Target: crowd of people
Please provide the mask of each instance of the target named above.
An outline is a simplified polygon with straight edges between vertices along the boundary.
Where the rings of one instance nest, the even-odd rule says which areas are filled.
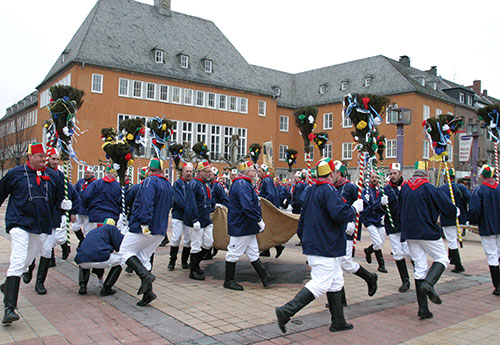
[[[179,251],[181,258],[180,268],[189,270],[189,279],[205,281],[205,274],[199,263],[216,255],[211,214],[218,208],[227,208],[227,224],[229,243],[225,256],[224,288],[240,291],[245,290],[235,279],[236,264],[245,253],[265,288],[272,287],[273,280],[260,258],[271,255],[269,248],[260,252],[257,235],[266,229],[259,199],[264,198],[277,207],[299,215],[297,234],[311,272],[311,279],[287,304],[276,308],[277,325],[284,332],[291,317],[315,299],[326,293],[332,321],[330,328],[332,332],[352,329],[353,325],[346,322],[343,310],[347,303],[343,272],[352,273],[366,282],[369,297],[377,293],[379,276],[353,260],[355,241],[360,239],[362,225],[369,234],[371,245],[363,249],[364,258],[369,265],[375,256],[378,274],[388,273],[382,250],[386,236],[390,242],[391,252],[401,279],[400,293],[408,292],[411,285],[407,261],[413,266],[419,319],[433,318],[427,300],[440,305],[441,300],[434,287],[449,263],[454,264],[453,273],[465,272],[460,258],[458,240],[460,225],[477,224],[494,286],[493,294],[500,295],[499,251],[500,247],[500,214],[494,210],[500,206],[500,192],[493,167],[486,165],[481,168],[482,183],[472,192],[453,181],[438,188],[428,181],[426,171],[416,169],[408,180],[404,180],[401,165],[392,163],[386,180],[375,171],[369,171],[369,178],[362,191],[347,179],[347,166],[341,162],[324,157],[317,162],[315,177],[311,179],[307,171],[297,171],[293,182],[272,177],[269,167],[245,161],[232,171],[229,180],[207,161],[184,164],[179,178],[172,184],[165,175],[162,161],[153,158],[139,173],[140,183],[120,186],[112,166],[107,166],[103,179],[96,179],[92,166],[85,166],[83,178],[73,186],[65,184],[64,176],[59,169],[59,154],[54,148],[46,152],[42,144],[35,143],[30,145],[26,164],[11,169],[0,181],[0,204],[9,198],[5,219],[6,229],[11,239],[11,255],[5,281],[0,287],[4,297],[5,312],[2,323],[9,324],[19,319],[16,309],[21,278],[25,284],[30,284],[38,256],[35,290],[40,295],[47,294],[45,283],[49,267],[54,266],[53,247],[60,244],[63,259],[68,259],[71,249],[66,239],[67,229],[71,229],[79,241],[74,259],[79,269],[79,294],[85,295],[91,274],[95,274],[101,287],[100,296],[115,294],[114,286],[125,266],[129,273],[133,272],[141,279],[137,294],[142,295],[137,305],[146,306],[157,298],[152,288],[156,277],[152,272],[155,251],[159,246],[170,245],[169,271],[175,270]],[[275,247],[276,259],[281,256],[286,246],[282,244]],[[172,237],[168,240],[167,231],[170,215],[172,224]],[[427,256],[433,259],[429,268]]]

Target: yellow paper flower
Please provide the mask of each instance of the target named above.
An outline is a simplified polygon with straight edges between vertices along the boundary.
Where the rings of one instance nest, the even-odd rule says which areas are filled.
[[[129,133],[128,135],[127,133],[127,140],[133,140],[134,138],[133,134]]]
[[[364,129],[367,125],[368,124],[364,121],[360,121],[357,125],[356,128],[360,130]]]

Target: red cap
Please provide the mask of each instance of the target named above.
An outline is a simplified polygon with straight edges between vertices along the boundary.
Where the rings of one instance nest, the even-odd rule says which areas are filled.
[[[42,143],[32,143],[34,144],[30,144],[28,148],[28,154],[34,154],[41,153],[45,153],[45,151]]]

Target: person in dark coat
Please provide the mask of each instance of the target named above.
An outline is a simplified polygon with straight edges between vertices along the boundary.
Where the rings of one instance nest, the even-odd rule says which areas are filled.
[[[356,200],[352,206],[345,203],[334,186],[335,179],[332,174],[335,170],[334,162],[329,158],[322,158],[316,166],[317,172],[319,177],[309,189],[301,213],[297,233],[302,242],[303,253],[307,256],[307,262],[311,269],[311,280],[299,292],[294,298],[283,306],[275,308],[279,328],[283,333],[287,332],[285,326],[292,316],[315,299],[326,293],[332,320],[330,328],[332,332],[352,329],[353,325],[345,322],[342,301],[342,290],[344,283],[341,265],[341,260],[346,254],[346,245],[345,224],[355,219],[356,213],[363,210],[363,200]]]
[[[385,195],[388,197],[388,205],[391,215],[390,219],[387,210],[384,216],[384,223],[385,229],[390,241],[392,255],[396,263],[402,284],[399,288],[399,292],[405,292],[409,290],[410,286],[410,280],[405,258],[411,259],[406,241],[401,242],[401,225],[399,203],[400,190],[405,183],[401,170],[401,164],[397,163],[393,163],[390,165],[389,174],[390,178],[388,183],[384,188]]]
[[[7,270],[5,282],[0,286],[0,290],[4,295],[4,316],[2,320],[2,324],[9,324],[20,319],[16,311],[21,275],[27,271],[34,258],[39,255],[41,247],[47,235],[51,233],[53,224],[53,214],[55,207],[65,210],[70,210],[72,206],[71,201],[64,198],[64,191],[54,171],[46,168],[46,154],[42,143],[32,143],[28,149],[28,159],[26,164],[12,168],[0,181],[0,206],[8,197],[9,199],[5,216],[6,230],[11,238],[11,253],[9,266]]]
[[[448,253],[451,264],[455,266],[452,272],[457,273],[461,273],[465,271],[465,269],[462,265],[458,247],[458,231],[456,223],[456,217],[449,217],[441,216],[440,220],[444,235],[447,241],[448,247]],[[460,215],[458,218],[459,224],[465,225],[468,221],[467,216],[469,201],[470,203],[471,193],[463,184],[458,184],[454,182],[455,178],[455,169],[449,169],[448,173],[450,177],[455,203],[455,204],[460,210]],[[451,202],[451,196],[450,194],[449,183],[444,184],[438,188],[446,194]]]
[[[441,299],[435,291],[434,286],[437,282],[449,263],[448,258],[441,235],[441,230],[437,222],[439,214],[449,217],[456,215],[460,211],[451,202],[447,196],[427,180],[427,172],[422,170],[415,170],[411,178],[402,186],[399,198],[401,221],[401,239],[407,242],[409,252],[414,262],[414,274],[418,305],[419,306],[418,315],[421,319],[432,318],[433,314],[428,309],[427,297],[435,304],[442,304]],[[434,260],[430,268],[428,270],[427,254]]]
[[[111,268],[100,292],[100,296],[108,296],[117,292],[112,288],[118,279],[122,270],[121,263],[121,257],[118,253],[124,236],[116,226],[106,224],[97,228],[97,231],[90,231],[82,242],[81,246],[77,248],[77,254],[74,260],[79,266],[79,284],[80,288],[78,293],[82,295],[87,293],[87,286],[90,276],[90,269],[95,268],[100,269]]]
[[[81,243],[84,237],[84,234],[91,230],[87,227],[89,227],[89,220],[88,216],[89,212],[87,208],[80,201],[78,212],[76,216],[76,222],[72,224],[72,229],[78,239]],[[94,168],[91,166],[84,166],[84,177],[77,182],[74,187],[78,194],[81,201],[83,193],[90,184],[91,183],[97,180],[94,174]]]
[[[500,208],[500,188],[498,183],[495,179],[495,169],[488,165],[483,165],[480,172],[480,176],[482,180],[482,184],[476,188],[472,194],[470,202],[468,217],[471,223],[478,225],[479,233],[489,268],[492,281],[494,288],[493,294],[500,297],[500,275],[499,264],[500,242],[500,214],[498,211]]]
[[[143,182],[135,199],[129,224],[129,230],[126,234],[121,245],[119,254],[122,256],[122,263],[130,267],[141,278],[141,285],[138,291],[138,295],[143,295],[141,300],[136,304],[140,306],[146,306],[157,297],[152,288],[152,284],[156,277],[150,271],[152,266],[150,260],[151,256],[165,236],[167,231],[169,214],[172,202],[172,197],[173,193],[171,184],[168,180],[162,173],[161,160],[154,158],[150,160],[148,167],[148,177]]]
[[[291,191],[291,201],[290,203],[292,207],[292,213],[296,214],[300,214],[304,199],[302,194],[306,188],[305,180],[307,176],[301,171],[296,171],[294,178],[294,185]]]
[[[229,202],[227,193],[226,193],[224,185],[218,181],[219,174],[219,170],[215,167],[212,166],[210,175],[209,180],[212,199],[212,207],[211,212],[215,211],[215,207],[220,207],[220,205],[227,207]]]
[[[251,161],[247,161],[239,165],[240,172],[232,182],[229,195],[228,218],[228,233],[230,237],[230,241],[227,250],[225,262],[225,273],[224,288],[240,291],[244,288],[235,281],[235,271],[236,263],[243,254],[246,254],[252,265],[261,279],[265,288],[271,286],[271,278],[259,257],[258,243],[256,235],[265,230],[265,224],[262,218],[261,206],[256,192],[253,187],[252,182],[256,175],[255,167]]]

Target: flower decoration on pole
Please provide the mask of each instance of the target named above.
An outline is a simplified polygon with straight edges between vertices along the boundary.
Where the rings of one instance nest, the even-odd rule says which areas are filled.
[[[261,145],[257,143],[254,143],[250,145],[249,150],[249,155],[255,165],[256,164],[262,151],[262,147]]]
[[[436,155],[441,156],[446,155],[447,145],[452,143],[451,140],[451,135],[457,131],[463,123],[463,119],[457,116],[452,115],[448,114],[442,114],[437,118],[435,117],[424,120],[422,124],[424,128],[424,134],[430,141],[434,151]]]
[[[298,151],[293,149],[287,149],[285,152],[285,157],[289,168],[288,171],[291,172],[292,172],[292,168],[293,166],[296,162]]]
[[[302,136],[304,143],[304,149],[305,153],[309,155],[310,151],[310,141],[311,143],[310,135],[314,130],[317,126],[315,122],[317,117],[318,109],[314,107],[305,107],[301,108],[294,112],[295,123],[299,130],[299,134]],[[311,164],[308,158],[306,162],[307,163],[309,176],[311,171]]]
[[[107,128],[102,128],[101,131],[101,139],[105,142],[115,142],[117,139],[117,132],[115,128],[109,127]]]
[[[112,168],[116,171],[119,178],[120,185],[123,187],[125,184],[125,175],[127,174],[128,166],[133,164],[133,154],[130,145],[124,141],[112,142],[106,141],[102,146],[102,148],[106,154],[106,158],[110,161]]]
[[[182,159],[183,149],[184,151],[183,146],[182,144],[177,144],[177,143],[169,146],[169,151],[173,160],[174,160],[175,166],[177,170],[180,170],[179,164]]]
[[[321,132],[317,134],[313,133],[312,132],[309,136],[309,139],[315,143],[321,153],[322,153],[325,147],[328,142],[328,134],[325,132]]]
[[[122,140],[127,143],[130,147],[132,152],[139,150],[142,147],[146,146],[145,136],[146,136],[145,120],[140,118],[133,119],[129,119],[121,121],[119,125],[119,140]]]
[[[171,136],[173,135],[174,131],[175,122],[167,119],[162,119],[158,117],[154,117],[147,125],[150,130],[151,136],[151,141],[156,153],[157,157],[162,160],[166,160],[166,158],[161,155],[161,150],[167,146]]]
[[[500,181],[500,176],[498,173],[499,166],[498,149],[498,144],[500,140],[499,124],[500,108],[500,103],[496,103],[479,109],[477,110],[478,118],[482,123],[482,127],[487,129],[488,133],[494,141],[494,147],[495,167],[497,172],[496,175],[497,182]]]
[[[192,148],[193,152],[198,156],[198,158],[205,160],[210,161],[209,158],[208,154],[209,150],[207,144],[204,142],[197,142]]]

